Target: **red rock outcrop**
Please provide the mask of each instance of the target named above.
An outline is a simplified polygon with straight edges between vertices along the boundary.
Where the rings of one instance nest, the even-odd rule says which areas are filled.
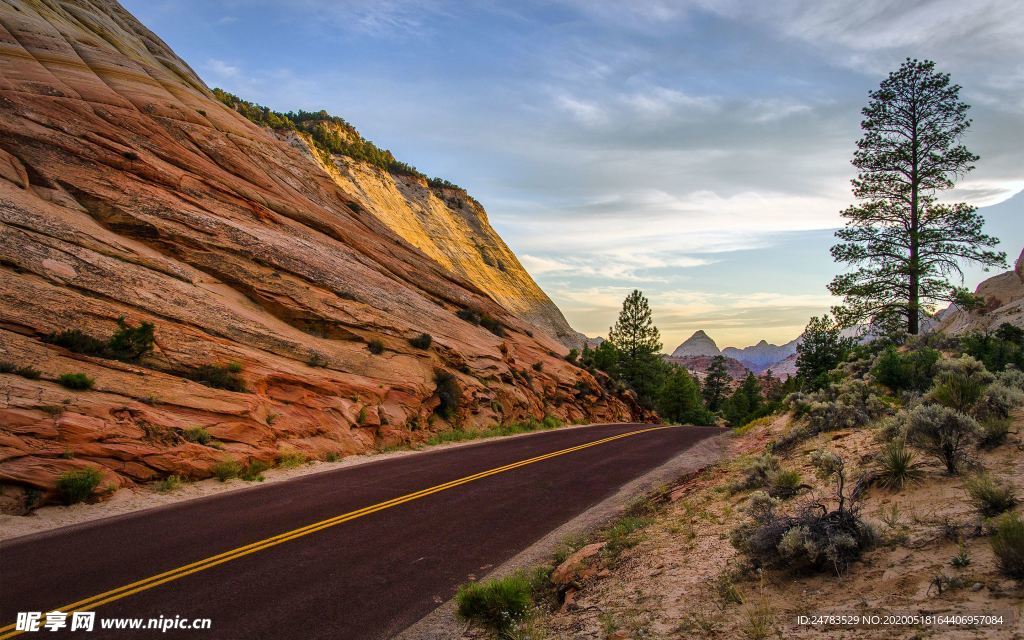
[[[468,428],[548,414],[567,420],[643,419],[631,395],[615,395],[590,374],[563,360],[564,347],[497,303],[457,270],[448,269],[365,211],[307,151],[249,122],[214,99],[206,85],[157,37],[111,0],[29,0],[0,4],[0,362],[37,369],[40,377],[0,373],[0,482],[5,497],[17,486],[52,494],[59,473],[88,464],[103,469],[109,488],[176,474],[203,478],[223,458],[272,460],[282,449],[316,455],[353,453],[426,437],[455,423]],[[155,350],[133,364],[75,353],[41,340],[50,333],[73,328],[106,339],[120,318],[155,324]],[[240,364],[245,393],[204,386],[186,377],[202,365]],[[463,400],[450,423],[439,416],[438,371],[453,376]],[[478,310],[501,322],[503,336],[455,316],[462,309]],[[71,391],[55,381],[65,373],[83,373],[96,381],[90,391]],[[216,447],[189,441],[187,431],[201,427],[219,442]],[[408,341],[423,332],[434,338],[430,349],[415,348]]]

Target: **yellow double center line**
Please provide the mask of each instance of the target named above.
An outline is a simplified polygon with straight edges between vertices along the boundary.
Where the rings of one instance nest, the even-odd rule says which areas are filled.
[[[103,605],[245,556],[361,517],[494,475],[546,460],[642,433],[669,428],[661,426],[642,429],[604,438],[477,473],[330,518],[209,557],[105,592],[82,600],[49,610],[58,610],[66,613],[77,610],[92,610]],[[14,630],[13,623],[0,628],[0,640],[5,640],[25,632]]]

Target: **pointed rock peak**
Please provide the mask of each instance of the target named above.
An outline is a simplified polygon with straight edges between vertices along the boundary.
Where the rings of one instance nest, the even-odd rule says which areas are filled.
[[[762,339],[754,346],[760,347],[769,346],[769,344],[766,340]]]
[[[720,355],[721,352],[715,342],[702,330],[698,330],[689,338],[676,348],[672,355],[676,357],[695,356],[711,356]]]

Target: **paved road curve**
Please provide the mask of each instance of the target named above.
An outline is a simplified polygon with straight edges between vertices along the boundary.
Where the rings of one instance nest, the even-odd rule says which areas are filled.
[[[373,462],[88,523],[0,543],[0,629],[14,622],[18,611],[46,611],[85,600],[69,610],[95,610],[97,617],[175,617],[212,619],[211,631],[146,632],[112,631],[71,634],[81,638],[306,639],[324,638],[371,639],[392,637],[449,598],[469,574],[481,575],[632,480],[717,431],[713,428],[683,427],[651,429],[642,425],[618,424],[545,432]],[[60,634],[42,631],[18,637],[56,637]]]

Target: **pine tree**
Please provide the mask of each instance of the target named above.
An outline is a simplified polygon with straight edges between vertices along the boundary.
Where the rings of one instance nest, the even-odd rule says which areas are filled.
[[[654,325],[648,299],[638,290],[634,290],[625,300],[619,316],[614,326],[610,328],[608,340],[617,352],[617,372],[634,390],[643,404],[650,406],[654,404],[656,394],[664,378],[666,366],[658,354],[662,347],[659,330]]]
[[[940,300],[948,302],[965,299],[965,290],[948,282],[955,273],[964,279],[958,260],[974,261],[986,267],[1005,266],[1005,254],[985,249],[996,245],[998,240],[981,232],[984,221],[973,206],[963,203],[939,204],[936,193],[954,187],[954,179],[969,173],[978,157],[959,142],[971,123],[966,114],[970,106],[959,100],[960,86],[951,84],[949,75],[935,71],[934,62],[908,59],[870,94],[870,102],[863,110],[863,132],[852,162],[860,172],[852,182],[854,196],[863,202],[842,212],[848,223],[835,234],[841,242],[830,250],[835,260],[860,266],[854,271],[836,276],[828,287],[833,294],[844,297],[844,306],[833,311],[844,325],[870,320],[889,331],[902,325],[910,335],[919,333],[921,312]]]
[[[684,369],[680,367],[672,367],[665,380],[659,392],[658,399],[658,410],[662,418],[672,422],[687,424],[709,424],[712,420],[710,414],[704,406],[697,381]]]
[[[702,390],[704,399],[708,409],[712,411],[716,411],[720,408],[725,397],[726,390],[731,381],[731,377],[726,368],[725,358],[720,355],[713,357],[704,381]]]
[[[801,342],[797,347],[797,357],[796,366],[801,385],[805,389],[821,389],[829,384],[829,372],[845,359],[853,345],[853,339],[842,337],[839,326],[827,315],[820,317],[812,317],[804,331]]]

